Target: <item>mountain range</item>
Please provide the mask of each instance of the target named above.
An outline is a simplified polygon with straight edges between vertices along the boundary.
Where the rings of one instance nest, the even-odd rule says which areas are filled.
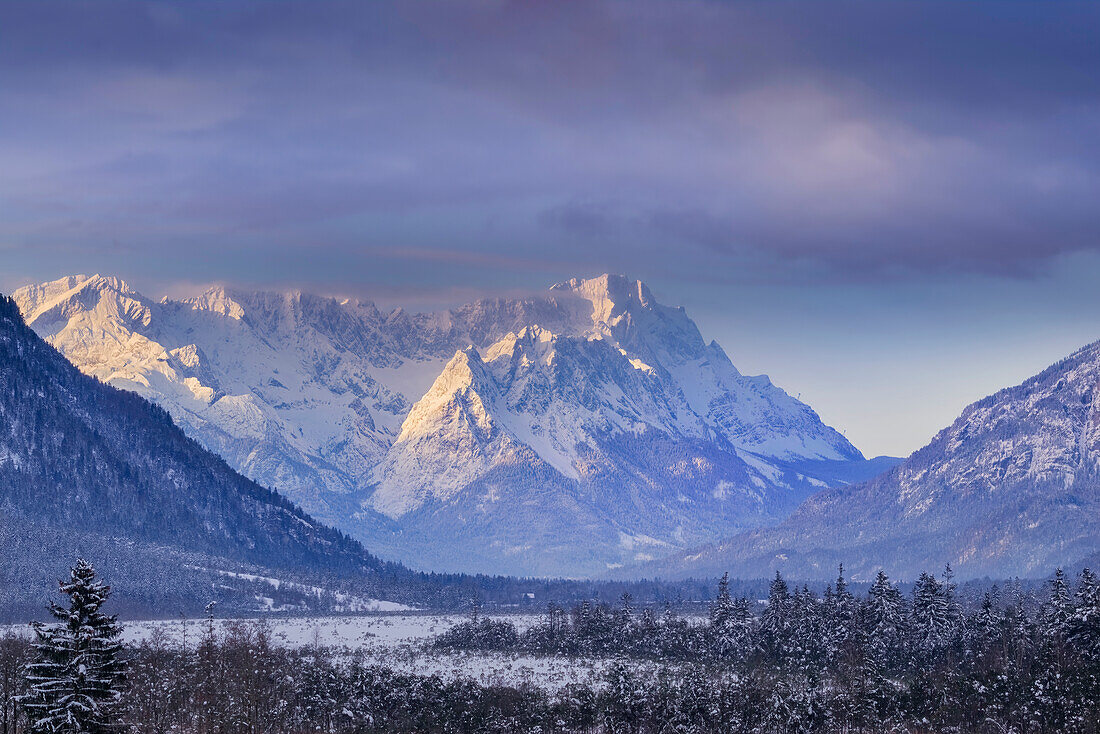
[[[778,570],[798,578],[827,578],[841,561],[852,578],[870,580],[879,569],[903,579],[950,563],[960,578],[1044,577],[1058,566],[1081,566],[1100,558],[1100,345],[1097,341],[1015,387],[1006,388],[967,407],[957,419],[904,462],[870,481],[824,490],[808,499],[783,523],[689,551],[637,570],[638,575],[701,576],[726,572],[757,577]]]
[[[682,309],[664,306],[639,282],[615,276],[565,282],[531,298],[484,300],[442,313],[416,314],[297,293],[272,294],[213,289],[191,299],[151,301],[114,278],[77,276],[23,289],[0,307],[0,538],[0,547],[15,561],[1,570],[0,590],[88,548],[143,583],[148,608],[202,596],[201,587],[221,588],[260,605],[309,606],[303,597],[325,596],[330,607],[369,608],[378,597],[409,600],[442,593],[440,583],[379,559],[322,521],[332,521],[383,554],[428,567],[527,574],[684,578],[731,574],[760,578],[777,570],[801,579],[832,577],[839,562],[854,580],[870,579],[879,569],[903,580],[950,562],[960,578],[1038,576],[1100,556],[1100,342],[1087,346],[1027,381],[974,403],[926,446],[902,462],[882,457],[869,461],[810,409],[761,377],[742,376],[715,342],[706,343]],[[230,465],[274,483],[324,517],[318,521],[279,495],[239,475]]]
[[[81,373],[25,325],[14,302],[0,295],[0,559],[0,614],[30,614],[79,555],[92,560],[118,582],[117,602],[129,613],[162,614],[199,611],[208,600],[219,600],[230,609],[357,609],[402,608],[377,596],[422,600],[439,591],[437,582],[372,556],[356,541],[316,521],[285,498],[245,478],[180,431],[165,411],[129,391],[119,390]]]
[[[17,290],[13,297],[27,323],[83,372],[160,404],[187,434],[257,483],[276,488],[317,518],[341,528],[381,555],[431,569],[574,576],[595,574],[779,522],[814,492],[872,476],[891,462],[866,460],[841,434],[764,376],[742,376],[716,342],[707,343],[683,309],[660,305],[643,283],[612,275],[562,283],[528,298],[485,299],[435,314],[380,309],[368,302],[310,295],[213,288],[191,298],[151,300],[117,278],[74,276]]]

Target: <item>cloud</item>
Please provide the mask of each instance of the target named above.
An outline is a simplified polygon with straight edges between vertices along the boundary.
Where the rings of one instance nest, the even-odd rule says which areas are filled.
[[[197,252],[242,252],[220,264],[240,268],[265,247],[313,258],[320,278],[327,259],[336,278],[352,254],[407,247],[409,253],[470,249],[472,256],[420,259],[434,268],[487,268],[504,273],[521,271],[556,246],[555,257],[640,271],[736,271],[743,277],[870,278],[961,271],[1026,277],[1067,253],[1100,250],[1100,98],[1099,7],[1075,4],[594,2],[590,3],[46,3],[2,5],[4,87],[0,92],[0,238],[57,251],[138,247],[169,252],[188,242]]]

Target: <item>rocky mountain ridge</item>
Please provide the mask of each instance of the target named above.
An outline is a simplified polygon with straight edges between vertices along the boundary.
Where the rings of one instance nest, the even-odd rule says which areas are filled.
[[[694,550],[639,573],[673,576],[705,574],[725,570],[741,575],[760,576],[779,570],[801,577],[828,577],[835,564],[842,561],[855,578],[870,579],[880,567],[894,577],[911,578],[922,570],[950,563],[961,578],[1026,576],[1041,577],[1060,565],[1072,566],[1100,551],[1100,344],[1087,346],[1019,385],[1002,390],[968,406],[954,422],[901,464],[870,481],[826,490],[808,499],[791,517],[777,527],[754,531]]]
[[[486,299],[444,312],[425,314],[381,310],[368,302],[327,298],[296,292],[277,294],[215,287],[193,298],[151,300],[116,278],[75,276],[21,289],[13,295],[29,324],[84,372],[162,404],[185,431],[251,478],[285,492],[309,511],[394,556],[429,567],[510,572],[584,574],[650,554],[638,542],[660,553],[741,529],[777,522],[811,491],[836,482],[829,470],[813,476],[819,464],[864,465],[860,453],[809,408],[761,377],[742,376],[715,342],[707,344],[683,309],[660,305],[643,283],[609,275],[560,283],[541,295],[520,299]],[[514,525],[530,525],[564,503],[573,509],[550,523],[566,536],[555,543],[542,526],[509,540]],[[546,551],[592,531],[598,548],[583,560]],[[461,560],[477,544],[479,560]]]
[[[0,555],[4,560],[0,583],[0,618],[41,608],[40,594],[80,556],[92,560],[116,581],[116,595],[128,613],[173,615],[185,610],[197,614],[211,599],[239,612],[279,608],[303,610],[401,608],[376,599],[393,594],[405,600],[438,593],[440,585],[371,555],[357,542],[313,519],[285,498],[245,478],[182,433],[164,410],[135,395],[87,377],[25,326],[14,302],[0,295]],[[140,308],[128,313],[140,320]]]

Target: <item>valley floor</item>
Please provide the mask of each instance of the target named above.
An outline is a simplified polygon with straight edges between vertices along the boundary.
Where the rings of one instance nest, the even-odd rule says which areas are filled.
[[[289,649],[323,647],[340,654],[357,657],[365,663],[387,667],[397,673],[428,676],[437,675],[445,681],[463,679],[485,686],[516,686],[528,684],[553,693],[571,684],[587,684],[596,689],[612,660],[591,657],[583,659],[558,656],[537,656],[500,652],[471,652],[434,649],[430,647],[431,640],[469,618],[464,615],[411,614],[386,613],[348,616],[217,619],[214,623],[221,638],[236,625],[266,624],[274,644]],[[137,645],[157,637],[170,646],[196,647],[208,625],[207,620],[189,619],[126,622],[122,640],[128,644]],[[505,617],[521,631],[545,620],[545,615],[525,614]],[[0,627],[0,638],[8,630],[31,633],[26,626]],[[651,667],[650,663],[634,662],[635,669]]]

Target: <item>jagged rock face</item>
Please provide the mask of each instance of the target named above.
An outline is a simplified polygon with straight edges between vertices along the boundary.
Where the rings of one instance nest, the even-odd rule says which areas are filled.
[[[1094,343],[1017,387],[1007,389],[969,406],[953,424],[939,433],[930,445],[913,456],[899,471],[900,500],[907,516],[925,513],[948,494],[970,496],[993,496],[1003,486],[1024,483],[1048,483],[1070,487],[1079,480],[1094,476],[1100,464],[1100,347]],[[926,491],[932,485],[937,491]]]
[[[967,407],[956,421],[898,467],[867,483],[825,491],[811,498],[782,525],[701,550],[668,566],[681,574],[728,567],[733,572],[762,574],[779,567],[792,573],[826,577],[836,562],[868,579],[880,568],[908,578],[950,562],[962,578],[988,575],[1001,577],[1042,575],[1100,552],[1100,343],[1090,345],[1021,384],[999,392]]]
[[[114,278],[74,276],[14,293],[27,322],[85,372],[159,402],[193,436],[248,476],[285,492],[309,511],[394,555],[434,568],[586,574],[650,553],[628,538],[648,536],[660,552],[780,519],[811,491],[832,481],[815,478],[810,462],[860,462],[863,456],[837,432],[823,424],[813,411],[761,377],[741,376],[717,344],[707,344],[683,309],[660,305],[642,283],[615,276],[570,281],[527,299],[486,299],[443,313],[382,312],[370,303],[291,293],[256,293],[216,288],[190,299],[151,301]],[[535,529],[524,543],[507,543],[510,523],[527,523],[550,506],[558,508],[558,531],[576,533],[582,526],[604,538],[580,560],[543,551],[563,544]],[[475,565],[455,554],[480,540],[514,550],[481,553]]]
[[[580,333],[602,335],[630,355],[646,363],[681,390],[693,411],[738,448],[774,458],[789,459],[862,460],[863,456],[837,431],[824,425],[813,410],[773,385],[766,376],[741,376],[717,342],[705,343],[694,323],[682,309],[659,305],[642,282],[606,275],[595,279],[571,281],[551,287],[551,293],[571,294],[591,303],[591,325]]]
[[[601,453],[600,446],[623,435],[659,431],[664,435],[705,441],[709,433],[707,426],[692,412],[679,391],[669,391],[652,369],[600,338],[559,337],[537,326],[527,327],[487,348],[485,361],[474,347],[458,352],[422,400],[413,407],[389,455],[377,473],[381,482],[372,499],[375,508],[394,518],[420,505],[428,495],[447,500],[455,491],[488,472],[497,462],[510,460],[519,446],[526,447],[563,477],[573,480],[589,478],[611,459]],[[467,455],[467,461],[455,466],[455,455]],[[437,463],[425,464],[424,457],[438,457]]]
[[[235,293],[218,288],[184,301],[151,301],[114,278],[78,276],[18,291],[14,296],[29,324],[85,372],[160,403],[193,436],[252,478],[283,490],[310,509],[332,519],[327,494],[347,492],[361,485],[388,447],[411,403],[403,394],[380,383],[371,372],[399,365],[393,354],[415,340],[409,326],[367,304],[335,301],[302,294]],[[414,365],[441,360],[423,349],[408,358]],[[432,334],[432,324],[422,324],[418,331]]]
[[[752,527],[779,514],[777,501],[768,495],[772,477],[740,459],[735,449],[691,410],[681,391],[660,378],[655,370],[600,337],[561,337],[538,327],[527,327],[487,348],[484,359],[474,347],[457,353],[425,397],[412,409],[395,444],[377,471],[378,485],[365,505],[402,523],[411,536],[406,553],[430,555],[432,544],[421,540],[460,533],[467,546],[497,548],[529,573],[560,573],[563,566],[592,573],[626,560],[655,557],[685,542],[710,536],[713,527]]]

